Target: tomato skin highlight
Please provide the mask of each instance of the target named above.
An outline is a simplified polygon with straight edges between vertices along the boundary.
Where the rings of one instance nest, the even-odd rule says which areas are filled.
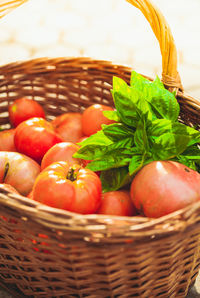
[[[100,208],[99,208],[97,213],[100,214],[108,215],[125,216],[132,216],[136,215],[136,211],[135,207],[132,202],[131,199],[129,191],[125,190],[118,190],[116,191],[112,191],[105,193],[102,194],[102,199]]]
[[[15,144],[17,151],[26,155],[30,157],[40,163],[45,153],[54,145],[63,141],[61,137],[55,133],[52,125],[44,119],[35,117],[27,120],[19,124],[16,129],[14,139]]]
[[[9,115],[9,120],[12,126],[16,127],[22,122],[31,118],[36,117],[40,117],[45,119],[45,113],[43,108],[37,101],[23,97],[23,98],[16,99],[13,103],[9,105],[8,109]]]
[[[154,161],[143,167],[143,168],[137,173],[132,182],[130,191],[132,200],[137,209],[147,217],[157,218],[166,215],[183,208],[195,202],[200,201],[200,174],[180,163],[172,161]]]
[[[95,133],[100,130],[101,130],[101,125],[104,124],[110,124],[115,123],[114,121],[110,120],[103,115],[103,111],[112,111],[114,110],[112,107],[100,104],[94,104],[85,109],[82,116],[82,126],[83,132],[85,136],[89,136]]]
[[[88,214],[96,212],[100,205],[102,189],[101,188],[101,182],[98,176],[93,172],[87,169],[82,168],[79,164],[75,164],[72,166],[67,162],[63,161],[59,161],[52,164],[43,170],[38,176],[35,182],[33,189],[33,199],[49,206],[74,212],[82,214]]]

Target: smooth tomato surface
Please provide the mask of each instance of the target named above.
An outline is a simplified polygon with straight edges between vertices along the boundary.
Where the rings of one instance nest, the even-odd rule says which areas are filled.
[[[101,201],[101,182],[99,178],[95,173],[76,164],[71,167],[67,162],[61,161],[52,164],[43,170],[38,176],[34,185],[33,190],[33,199],[47,205],[52,207],[66,210],[78,213],[85,214],[95,213],[99,206]]]
[[[13,187],[21,194],[26,196],[31,190],[35,181],[36,178],[40,172],[40,168],[39,164],[32,159],[27,156],[24,155],[17,152],[7,152],[1,151],[0,154],[0,183],[10,184]]]
[[[100,214],[108,215],[127,216],[131,216],[136,215],[136,210],[132,202],[129,191],[125,190],[120,190],[116,191],[112,191],[105,193],[102,194],[102,199],[100,207],[97,213]]]
[[[47,122],[45,119],[36,117],[25,121],[19,124],[16,129],[14,139],[15,144],[17,151],[26,155],[32,158],[40,163],[45,153],[55,144],[63,141],[59,135],[55,133],[54,129],[51,123]]]
[[[141,169],[136,175],[132,182],[130,191],[132,200],[137,209],[147,217],[157,218],[161,216],[166,215],[172,212],[180,209],[200,200],[200,174],[180,163],[171,161],[153,161]]]
[[[56,132],[61,136],[64,141],[76,143],[83,135],[82,126],[82,114],[78,113],[68,112],[70,113],[65,113],[56,117],[52,122],[51,122],[54,127]]]
[[[16,150],[15,144],[14,143],[14,139],[15,129],[10,129],[6,130],[0,131],[0,151],[6,151],[15,152]]]
[[[20,99],[16,99],[12,104],[10,104],[8,109],[9,115],[9,119],[11,124],[15,127],[24,121],[34,117],[38,117],[45,118],[45,113],[43,108],[39,103],[34,100],[26,98],[18,98]]]
[[[79,149],[79,146],[71,142],[62,142],[56,144],[47,151],[44,156],[41,163],[41,170],[42,170],[54,162],[61,161],[66,161],[71,165],[76,163],[81,164],[81,160],[77,159],[72,157],[75,152]]]
[[[101,125],[104,124],[110,124],[115,122],[113,121],[108,119],[103,115],[103,111],[111,111],[115,110],[111,107],[105,105],[99,104],[94,104],[85,109],[82,116],[82,128],[84,135],[89,136],[95,133],[100,130],[101,130]]]

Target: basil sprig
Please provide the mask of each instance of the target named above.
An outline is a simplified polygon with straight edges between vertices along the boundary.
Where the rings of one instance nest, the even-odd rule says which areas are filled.
[[[180,162],[195,170],[200,170],[200,150],[198,146],[200,142],[200,132],[190,127],[178,122],[180,108],[174,94],[168,91],[157,76],[153,83],[134,71],[131,74],[130,86],[120,78],[113,76],[113,88],[111,91],[115,107],[115,111],[105,111],[104,115],[109,119],[117,122],[109,125],[102,125],[102,130],[91,136],[79,144],[82,146],[74,155],[74,157],[92,161],[86,167],[94,171],[101,171],[101,179],[103,191],[105,192],[118,189],[130,182],[132,178],[140,168],[154,160],[175,160]]]

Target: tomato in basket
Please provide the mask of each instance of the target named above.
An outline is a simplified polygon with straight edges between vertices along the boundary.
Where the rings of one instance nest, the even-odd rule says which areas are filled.
[[[130,191],[132,200],[137,209],[141,211],[147,217],[157,218],[183,208],[195,202],[200,201],[200,174],[197,172],[180,163],[172,161],[153,161],[141,169],[136,175],[132,182]]]
[[[89,136],[95,133],[100,130],[101,130],[101,125],[104,124],[110,124],[115,122],[112,120],[110,120],[103,115],[103,111],[112,111],[114,110],[112,107],[100,104],[93,104],[84,110],[82,118],[82,127],[84,135]]]
[[[8,152],[0,151],[0,183],[4,183],[9,184],[13,187],[21,194],[26,196],[31,190],[35,181],[36,178],[40,172],[40,167],[38,163],[32,159],[27,156],[24,155],[17,152]]]
[[[23,97],[23,98],[16,99],[12,104],[10,104],[8,109],[9,115],[9,120],[12,125],[12,126],[16,127],[17,126],[22,122],[29,119],[34,117],[38,117],[45,118],[45,113],[43,108],[37,101]]]
[[[44,155],[52,146],[63,141],[63,139],[55,132],[53,127],[51,123],[42,118],[35,117],[22,122],[16,128],[14,139],[17,151],[22,153],[32,158],[38,162],[42,162],[41,161]]]
[[[49,206],[74,212],[82,214],[88,214],[95,213],[100,206],[102,189],[101,188],[101,182],[99,177],[95,173],[88,169],[86,169],[75,163],[72,167],[67,161],[60,161],[52,164],[43,170],[38,176],[35,182],[33,189],[33,199]]]
[[[15,129],[6,129],[8,130],[4,130],[0,131],[0,151],[8,151],[12,152],[16,151],[16,148],[14,143],[14,139]]]
[[[58,161],[66,161],[72,164],[76,163],[81,164],[81,160],[72,157],[75,152],[79,149],[79,146],[71,142],[62,142],[56,144],[47,151],[44,156],[41,163],[41,171],[52,163]]]
[[[51,122],[56,132],[61,136],[64,141],[76,143],[83,135],[82,126],[82,115],[81,113],[69,112],[67,113],[65,113],[58,116]]]
[[[108,215],[127,216],[131,216],[136,215],[136,210],[131,200],[130,194],[128,190],[119,190],[117,191],[112,191],[105,193],[102,194],[102,199],[100,208],[99,208],[97,213],[100,214]]]

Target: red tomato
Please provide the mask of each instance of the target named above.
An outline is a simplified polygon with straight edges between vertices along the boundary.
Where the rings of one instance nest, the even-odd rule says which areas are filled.
[[[13,187],[21,194],[26,196],[31,190],[35,181],[36,178],[40,172],[40,166],[33,160],[27,156],[24,155],[17,152],[7,152],[1,151],[0,154],[0,183],[4,183],[9,184]]]
[[[43,108],[39,103],[34,100],[25,98],[18,98],[20,99],[16,99],[12,104],[10,104],[8,108],[9,116],[10,123],[15,127],[24,121],[34,117],[38,117],[45,118],[45,113]]]
[[[103,115],[103,111],[111,111],[115,110],[111,107],[100,104],[94,104],[85,109],[82,116],[82,128],[84,135],[89,136],[95,133],[100,130],[101,130],[101,125],[104,124],[110,124],[115,122],[113,121],[108,119]]]
[[[130,194],[129,191],[125,190],[120,190],[116,191],[112,191],[102,194],[102,199],[100,207],[97,213],[100,214],[110,215],[125,216],[131,216],[136,215],[136,210],[131,200]]]
[[[48,167],[43,170],[38,176],[34,185],[33,190],[33,199],[49,206],[83,214],[87,214],[94,213],[99,207],[101,199],[101,182],[99,178],[95,173],[76,164],[71,167],[67,162],[61,161],[52,164]]]
[[[157,218],[185,207],[192,203],[196,202],[200,200],[200,174],[180,163],[171,161],[153,161],[141,169],[136,175],[132,182],[130,191],[132,200],[137,209],[141,211],[147,217]]]
[[[82,128],[82,114],[78,113],[72,113],[65,113],[61,115],[56,117],[52,122],[56,132],[62,137],[64,141],[76,143],[83,135]]]
[[[79,146],[71,142],[62,142],[56,144],[47,151],[42,160],[41,165],[41,170],[42,170],[54,162],[59,161],[66,161],[70,164],[72,164],[76,163],[81,164],[81,160],[77,159],[72,157],[75,152],[79,149]]]
[[[19,194],[19,193],[14,187],[9,184],[4,183],[0,183],[0,188],[3,189],[4,189],[12,193]]]
[[[15,152],[16,150],[15,144],[14,143],[14,139],[15,129],[10,129],[6,130],[0,131],[0,151],[8,151]]]
[[[55,144],[63,141],[61,137],[57,134],[55,132],[51,123],[47,122],[45,119],[36,117],[25,121],[19,124],[16,129],[14,138],[15,144],[17,151],[22,153],[32,158],[38,162],[42,162],[41,161],[45,153]]]

